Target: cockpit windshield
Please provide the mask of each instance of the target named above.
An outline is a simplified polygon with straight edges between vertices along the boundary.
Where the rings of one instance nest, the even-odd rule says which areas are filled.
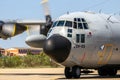
[[[58,22],[57,20],[56,22],[54,22],[52,27],[55,27]]]
[[[76,29],[88,29],[88,25],[87,21],[83,18],[74,18],[74,21],[65,20],[61,20],[57,21],[54,22],[52,27],[70,27]]]
[[[63,26],[68,27],[72,27],[72,21],[69,21],[62,20],[54,22],[52,27]]]
[[[58,21],[57,27],[58,26],[64,26],[65,21]]]

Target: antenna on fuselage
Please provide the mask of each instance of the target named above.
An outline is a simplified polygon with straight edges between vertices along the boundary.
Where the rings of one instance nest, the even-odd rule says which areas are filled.
[[[69,11],[67,11],[67,14],[69,14]]]
[[[99,11],[100,15],[102,11],[102,10],[101,8]]]
[[[109,20],[111,20],[109,19],[113,16],[110,16],[106,19]]]

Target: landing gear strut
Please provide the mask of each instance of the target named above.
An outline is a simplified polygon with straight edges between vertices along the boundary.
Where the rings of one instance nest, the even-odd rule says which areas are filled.
[[[70,67],[66,67],[65,70],[65,77],[68,78],[80,78],[81,72],[81,70],[79,66],[75,66],[71,68]]]

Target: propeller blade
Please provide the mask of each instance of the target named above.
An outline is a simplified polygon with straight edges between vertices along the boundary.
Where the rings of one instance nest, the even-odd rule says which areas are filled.
[[[48,27],[52,25],[52,19],[50,13],[49,5],[48,4],[48,0],[42,0],[41,4],[42,4],[45,15],[46,21],[46,27]]]
[[[44,12],[46,16],[49,15],[50,15],[49,5],[48,4],[48,0],[42,0],[41,4],[42,4]]]

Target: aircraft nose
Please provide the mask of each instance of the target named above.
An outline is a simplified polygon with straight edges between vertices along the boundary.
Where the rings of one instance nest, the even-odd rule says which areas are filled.
[[[43,48],[44,52],[53,59],[57,62],[60,63],[64,62],[66,60],[70,53],[71,47],[71,42],[66,38],[60,35],[56,34],[53,35],[47,40],[46,41]]]

